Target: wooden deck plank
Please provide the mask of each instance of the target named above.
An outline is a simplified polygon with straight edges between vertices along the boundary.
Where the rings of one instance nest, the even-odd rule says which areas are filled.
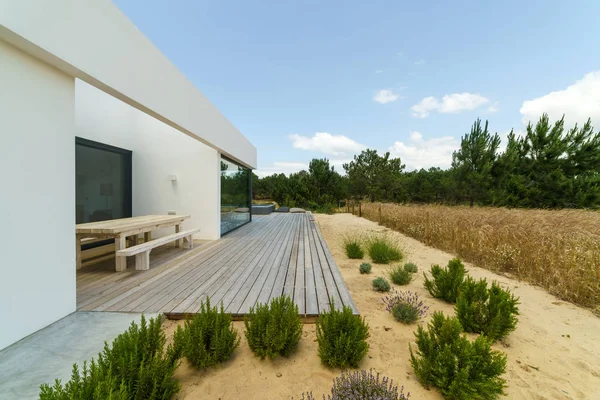
[[[302,219],[297,233],[299,237],[299,244],[296,265],[294,296],[294,301],[298,306],[300,315],[306,315],[306,306],[305,283],[304,248],[305,244],[304,239],[304,227],[306,223],[306,219]]]
[[[285,228],[285,235],[283,238],[282,245],[278,246],[277,252],[273,261],[266,264],[263,270],[264,279],[261,279],[260,274],[257,280],[261,285],[257,295],[256,291],[251,290],[245,301],[245,305],[240,308],[249,310],[254,303],[268,303],[272,291],[275,284],[275,281],[280,270],[280,265],[289,244],[289,238],[293,228],[294,224],[297,219],[297,215],[291,215]]]
[[[342,301],[344,305],[350,306],[353,310],[355,314],[359,314],[359,311],[351,297],[350,293],[344,281],[332,255],[322,235],[319,227],[317,222],[315,220],[314,225],[315,223],[316,232],[319,237],[319,240],[325,256],[327,258],[330,269],[331,272],[339,292]]]
[[[309,235],[309,223],[308,218],[305,218],[305,223],[303,227],[304,247],[304,260],[305,282],[305,289],[306,315],[314,315],[319,313],[314,274],[313,263],[311,252],[311,243]]]
[[[318,258],[321,269],[320,271],[325,285],[328,298],[328,307],[331,307],[331,302],[332,298],[336,309],[341,309],[344,304],[339,294],[339,290],[331,272],[331,267],[324,253],[316,227],[315,222],[311,221],[308,223],[311,227],[312,240],[314,240],[315,248],[315,252]],[[323,310],[321,306],[319,310]]]
[[[296,275],[299,253],[299,245],[300,231],[302,223],[302,219],[299,219],[296,226],[294,230],[294,238],[293,245],[291,251],[290,260],[286,277],[284,284],[283,294],[289,296],[293,301],[294,297]]]
[[[128,260],[128,270],[117,275],[113,270],[110,260],[87,266],[77,271],[77,306],[78,310],[134,312],[160,312],[176,318],[199,311],[200,300],[209,296],[214,306],[222,301],[226,310],[236,318],[241,318],[258,302],[264,303],[282,294],[290,295],[298,306],[300,312],[307,321],[312,320],[322,311],[329,309],[331,296],[337,305],[348,305],[358,313],[334,260],[311,213],[301,214],[289,213],[255,217],[254,221],[219,239],[192,250],[177,249],[172,244],[159,247],[152,252],[150,271],[134,271],[132,259]]]
[[[250,308],[255,304],[261,289],[268,274],[281,247],[282,246],[276,246],[277,241],[274,241],[268,249],[264,261],[255,268],[250,275],[237,292],[235,296],[227,307],[228,311],[234,314],[244,314],[249,312]],[[287,215],[282,221],[280,229],[288,226],[291,219]]]
[[[292,263],[291,255],[295,242],[296,232],[298,228],[299,221],[301,221],[302,217],[295,217],[292,225],[289,231],[289,235],[286,239],[286,248],[282,258],[278,266],[277,267],[278,273],[272,287],[268,301],[270,302],[272,298],[278,297],[284,294],[284,289],[287,278],[287,274],[291,271],[289,267]]]
[[[243,252],[243,248],[247,245],[246,241],[238,240],[232,243],[230,242],[224,242],[220,252],[200,263],[197,262],[187,263],[177,273],[173,274],[163,281],[159,282],[141,297],[134,301],[133,305],[137,307],[141,307],[143,311],[148,312],[169,311],[173,308],[177,307],[181,302],[187,301],[192,302],[196,300],[200,294],[195,299],[191,298],[198,289],[198,285],[210,278],[207,276],[212,273],[218,273],[218,271],[227,267],[232,261],[236,261]],[[255,231],[260,232],[259,230],[249,230],[248,235],[250,238]],[[134,310],[132,307],[122,308],[121,311],[130,311]]]
[[[246,246],[238,251],[235,258],[231,259],[231,261],[213,273],[211,271],[211,277],[197,287],[196,291],[174,309],[173,312],[196,313],[200,308],[200,301],[208,296],[211,297],[214,292],[219,288],[219,278],[229,276],[236,276],[234,271],[237,271],[237,268],[248,262],[252,263],[256,260],[257,265],[260,261],[262,255],[260,251],[262,247],[272,236],[270,234],[257,236],[251,240],[244,240]],[[217,304],[217,300],[211,298],[213,304]],[[265,229],[269,232],[269,228]]]

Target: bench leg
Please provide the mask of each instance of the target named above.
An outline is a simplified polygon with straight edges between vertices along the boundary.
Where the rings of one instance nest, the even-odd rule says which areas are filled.
[[[192,249],[193,247],[193,242],[192,235],[188,236],[186,236],[184,242],[184,247],[188,249]]]
[[[81,238],[78,236],[76,236],[76,269],[80,269],[82,265],[81,254]]]
[[[138,236],[136,235],[134,235],[130,237],[130,246],[136,246],[138,243]]]
[[[115,259],[116,265],[115,270],[118,272],[125,271],[127,268],[127,257],[120,256],[116,256]],[[115,238],[115,252],[119,252],[118,251],[126,248],[126,238],[124,237],[119,237]]]
[[[175,247],[180,248],[184,247],[183,246],[183,238],[181,238],[176,240]],[[181,231],[181,224],[177,224],[176,226],[175,224],[175,229],[176,233],[182,232]]]
[[[144,235],[144,243],[147,243],[152,240],[152,233],[150,230],[149,232],[145,232]]]
[[[135,255],[135,269],[138,270],[148,270],[150,266],[149,261],[149,259],[150,251],[146,251]]]

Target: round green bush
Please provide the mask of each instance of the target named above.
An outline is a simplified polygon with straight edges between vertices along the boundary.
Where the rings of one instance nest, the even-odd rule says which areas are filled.
[[[359,242],[357,241],[349,241],[345,243],[345,251],[348,258],[353,259],[362,259],[364,256],[364,252]]]
[[[322,312],[316,322],[316,333],[318,345],[318,354],[323,364],[329,367],[345,368],[352,367],[356,368],[367,353],[369,348],[367,341],[369,334],[369,328],[363,317],[354,314],[350,307],[344,306],[342,310],[336,309],[332,300],[330,312]]]
[[[362,263],[359,268],[360,273],[363,274],[369,274],[371,271],[371,264],[367,263]]]
[[[385,279],[382,277],[376,277],[372,282],[373,289],[380,292],[387,292],[391,289],[389,282]]]
[[[404,270],[411,273],[416,273],[418,272],[418,268],[416,264],[409,262],[404,265]]]
[[[251,307],[249,315],[244,318],[244,322],[246,330],[245,335],[251,350],[262,359],[266,357],[273,359],[279,354],[288,357],[297,346],[302,334],[303,324],[299,315],[298,307],[289,296],[284,296],[273,298],[269,304],[264,304],[258,303],[255,307]]]
[[[394,284],[401,285],[406,285],[411,282],[412,278],[412,273],[406,271],[403,267],[399,266],[397,266],[397,267],[390,271],[389,274],[390,279]]]
[[[401,322],[405,324],[411,324],[417,321],[420,317],[420,313],[419,309],[408,303],[397,303],[392,309],[392,314],[396,321]]]
[[[395,245],[388,239],[384,237],[378,237],[371,240],[368,245],[368,252],[369,256],[374,263],[381,264],[389,264],[390,262],[399,261],[403,258],[403,255],[399,248]]]

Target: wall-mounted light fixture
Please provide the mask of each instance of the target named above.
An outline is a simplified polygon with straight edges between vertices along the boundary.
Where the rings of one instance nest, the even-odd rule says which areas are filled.
[[[168,178],[171,182],[175,182],[179,179],[178,178],[176,174],[170,174],[168,177]]]

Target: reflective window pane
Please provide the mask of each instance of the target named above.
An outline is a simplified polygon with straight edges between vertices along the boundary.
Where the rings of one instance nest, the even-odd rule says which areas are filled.
[[[250,170],[222,157],[221,162],[221,234],[226,233],[250,221],[251,217],[250,213],[251,209],[250,184],[251,171]]]
[[[80,140],[76,145],[76,223],[94,222],[129,217],[131,216],[131,190],[129,184],[131,177],[131,154],[125,151],[121,152],[112,151],[90,144],[82,144]]]

